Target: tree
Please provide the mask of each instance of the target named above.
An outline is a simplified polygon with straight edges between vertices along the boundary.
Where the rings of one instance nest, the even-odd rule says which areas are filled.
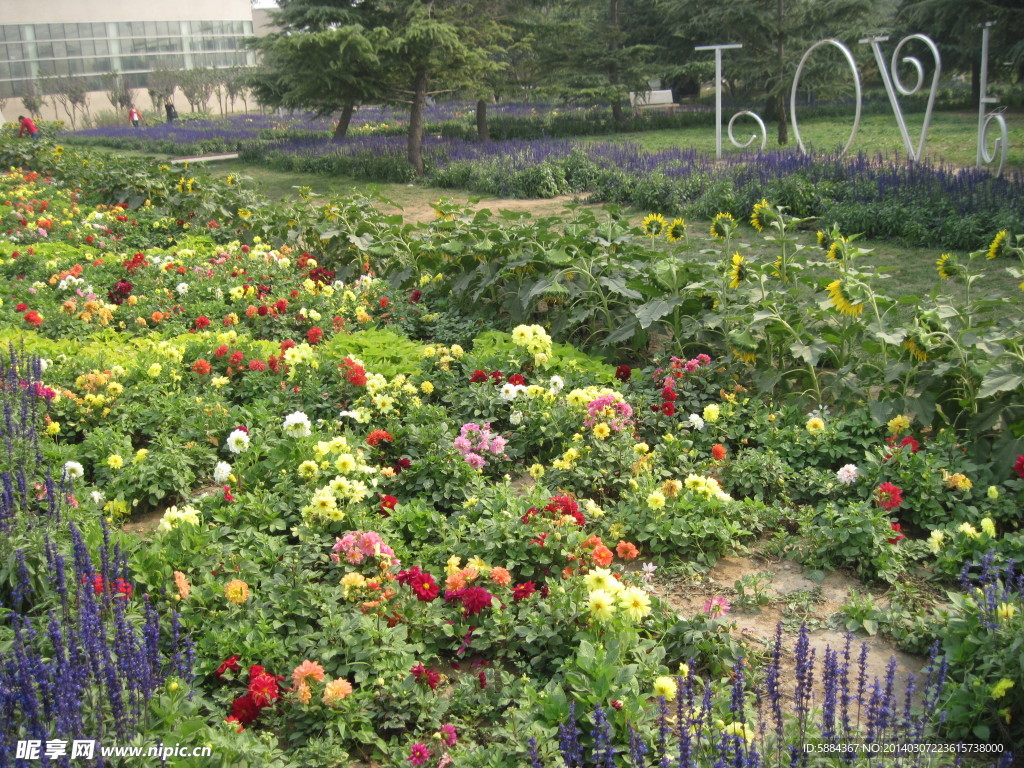
[[[172,97],[180,81],[182,72],[178,70],[158,68],[147,74],[147,89],[154,109],[160,109],[166,100]]]
[[[566,0],[565,2],[544,6],[535,11],[535,47],[541,68],[537,81],[544,88],[569,100],[610,104],[615,122],[621,124],[626,119],[623,107],[630,92],[647,91],[657,48],[651,44],[652,30],[643,30],[639,37],[627,32],[628,21],[642,4],[642,0]]]
[[[355,107],[380,94],[383,87],[382,70],[377,50],[385,37],[384,31],[371,31],[356,23],[319,31],[295,31],[260,39],[255,45],[262,55],[260,68],[247,79],[258,101],[271,107],[300,108],[310,109],[321,115],[331,114],[340,109],[342,113],[332,139],[339,141],[345,137]]]
[[[108,98],[115,110],[119,112],[128,110],[134,103],[134,95],[132,89],[128,87],[127,81],[121,73],[115,71],[108,73],[102,77],[103,84]]]
[[[473,2],[455,2],[445,5],[424,3],[415,0],[410,3],[395,3],[397,12],[391,17],[394,23],[382,47],[382,56],[395,98],[410,105],[410,116],[407,143],[407,158],[418,176],[424,173],[422,150],[427,96],[448,91],[464,90],[477,85],[485,74],[494,71],[494,64],[478,36],[474,35],[471,22],[477,10]],[[432,81],[443,86],[440,90],[430,91]]]
[[[46,87],[50,92],[55,105],[60,104],[69,120],[73,131],[76,127],[76,122],[79,111],[86,112],[89,90],[84,79],[74,76],[55,76],[47,80]]]
[[[738,78],[766,98],[762,117],[778,121],[778,144],[788,144],[788,116],[786,101],[798,61],[808,47],[821,38],[833,37],[853,43],[868,32],[877,31],[876,0],[724,0],[695,7],[685,0],[660,0],[666,16],[688,36],[704,44],[741,43],[744,48],[728,52],[729,69],[737,73]],[[815,72],[810,70],[800,84],[813,83]],[[830,71],[819,63],[814,68],[818,73]]]
[[[41,120],[42,109],[47,103],[46,99],[39,89],[34,80],[28,80],[23,84],[20,97],[24,107],[35,120]]]
[[[216,70],[211,68],[199,67],[183,71],[179,75],[179,85],[185,98],[189,103],[192,112],[206,112],[208,108],[208,102],[214,92],[218,78]]]
[[[990,68],[998,68],[1001,63],[1009,64],[1009,70],[1018,80],[1024,76],[1024,38],[1020,33],[1024,26],[1024,7],[1019,0],[902,0],[897,17],[908,33],[924,33],[933,38],[942,53],[944,70],[956,72],[969,72],[971,76],[971,102],[977,106],[980,95],[980,55],[981,26],[988,21],[996,22],[990,35]]]

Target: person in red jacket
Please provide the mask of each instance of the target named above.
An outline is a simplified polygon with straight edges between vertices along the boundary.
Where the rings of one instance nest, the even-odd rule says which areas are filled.
[[[19,116],[20,128],[18,136],[21,137],[27,134],[31,138],[35,139],[39,137],[39,131],[34,122],[30,117],[23,116]]]
[[[135,128],[138,128],[142,119],[143,119],[141,113],[132,105],[128,111],[128,116],[129,120]]]

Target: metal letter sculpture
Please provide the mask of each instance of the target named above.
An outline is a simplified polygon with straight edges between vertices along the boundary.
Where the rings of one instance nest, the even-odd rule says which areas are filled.
[[[861,85],[857,66],[852,54],[843,43],[835,39],[823,39],[815,43],[805,52],[798,65],[792,84],[790,99],[790,115],[792,128],[801,153],[808,154],[799,131],[796,110],[796,98],[800,76],[805,65],[811,54],[819,47],[825,45],[832,45],[838,48],[846,59],[853,73],[856,99],[854,123],[849,139],[840,154],[844,154],[848,151],[854,140],[859,127],[862,105]]]
[[[986,113],[986,105],[996,103],[999,99],[987,96],[989,32],[996,22],[987,22],[982,29],[982,52],[981,57],[979,113],[976,168],[981,169],[983,165],[993,162],[999,154],[999,164],[995,175],[1000,176],[1004,167],[1008,150],[1008,131],[1005,118],[1002,113],[1005,108]],[[988,151],[988,132],[993,122],[999,127],[1000,135],[994,139],[993,152]]]
[[[695,46],[696,51],[715,50],[715,102],[716,124],[716,158],[721,160],[722,154],[722,50],[743,48],[742,44],[723,44],[719,45]],[[761,150],[766,149],[767,131],[762,119],[755,113],[750,111],[741,111],[732,116],[728,124],[728,137],[735,146],[742,149],[750,146],[757,139],[757,134],[753,134],[745,143],[741,143],[734,137],[733,130],[734,121],[743,116],[748,116],[754,119],[759,127],[761,134]]]
[[[889,36],[877,36],[863,39],[859,42],[871,45],[885,88],[910,160],[915,163],[921,159],[938,90],[941,73],[941,57],[935,44],[927,35],[915,34],[903,38],[895,48],[889,68],[885,64],[880,43],[887,41]],[[920,60],[912,56],[902,57],[902,63],[909,64],[915,71],[917,79],[912,88],[906,88],[901,81],[898,70],[900,53],[905,45],[912,40],[918,40],[924,43],[930,50],[934,60],[934,71],[923,123],[917,147],[913,146],[896,92],[905,96],[911,95],[918,92],[924,84],[924,68]]]

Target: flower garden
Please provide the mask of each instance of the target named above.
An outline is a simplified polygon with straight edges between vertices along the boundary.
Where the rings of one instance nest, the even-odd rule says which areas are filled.
[[[1024,247],[1012,229],[992,229],[972,248],[936,254],[928,296],[911,296],[868,267],[856,233],[762,197],[742,215],[723,210],[696,222],[657,212],[638,220],[578,207],[560,219],[494,214],[439,200],[434,222],[412,225],[357,196],[269,203],[240,180],[39,142],[0,143],[0,268],[2,291],[0,558],[0,765],[33,765],[15,746],[25,740],[210,746],[210,758],[175,757],[173,765],[276,766],[750,766],[878,764],[898,752],[901,765],[1008,764],[1024,738],[1024,587],[1020,507],[1024,496],[1024,341],[1019,314]],[[917,680],[869,675],[858,637],[816,653],[810,625],[783,627],[763,643],[735,630],[735,616],[763,604],[757,588],[712,593],[697,611],[679,612],[665,596],[664,584],[709,570],[723,556],[754,551],[820,573],[840,569],[887,598],[844,605],[845,625],[883,633],[926,662]]]

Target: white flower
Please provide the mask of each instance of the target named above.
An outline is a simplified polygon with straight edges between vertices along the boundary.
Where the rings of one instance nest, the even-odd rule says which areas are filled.
[[[500,396],[507,401],[512,401],[520,394],[526,391],[526,387],[522,385],[514,385],[507,382],[502,386]]]
[[[70,479],[78,479],[84,476],[84,471],[83,466],[79,463],[74,461],[67,461],[63,467],[63,472],[66,477]]]
[[[359,421],[360,414],[356,411],[344,410],[339,413],[339,418],[350,418],[354,420]]]
[[[704,429],[705,423],[704,419],[699,415],[694,413],[689,415],[689,423],[694,430],[700,431]]]
[[[248,448],[250,443],[250,439],[248,435],[244,430],[236,429],[229,436],[227,442],[228,449],[233,453],[238,454],[245,452]]]
[[[556,394],[560,392],[564,387],[564,381],[559,375],[555,375],[551,377],[549,382],[550,388],[550,393]]]
[[[180,295],[184,295],[188,293],[189,287],[188,283],[183,282],[176,285],[176,292]]]
[[[845,485],[851,485],[858,479],[859,473],[857,466],[854,464],[847,464],[840,468],[836,473],[837,478],[839,482]]]
[[[213,474],[214,480],[217,484],[222,485],[227,483],[232,473],[232,467],[229,463],[221,461],[216,464]]]
[[[90,497],[95,505],[100,506],[104,503],[105,499],[105,495],[100,490],[96,490],[91,492]]]
[[[284,419],[283,428],[285,433],[294,438],[307,437],[311,435],[311,424],[308,416],[299,410],[290,414]]]
[[[509,421],[513,426],[517,426],[521,424],[523,420],[523,413],[519,411],[512,411],[509,417]]]

